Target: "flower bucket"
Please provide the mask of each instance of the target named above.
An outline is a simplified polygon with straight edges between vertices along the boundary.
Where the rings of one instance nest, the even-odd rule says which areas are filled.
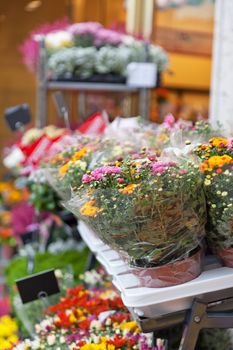
[[[218,249],[216,253],[216,255],[220,257],[224,265],[224,266],[228,267],[233,268],[233,248],[225,248],[221,249]]]
[[[203,250],[200,248],[199,250],[190,256],[180,261],[178,261],[165,265],[152,268],[143,268],[135,267],[131,269],[131,272],[138,277],[141,286],[151,288],[159,288],[173,286],[185,283],[192,280],[196,278],[201,274],[202,270],[202,266]]]

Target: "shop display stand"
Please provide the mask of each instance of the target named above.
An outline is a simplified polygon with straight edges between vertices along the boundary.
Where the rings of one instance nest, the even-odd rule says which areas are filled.
[[[39,42],[40,49],[39,50],[39,56],[37,70],[37,127],[43,127],[46,125],[47,117],[47,107],[48,93],[51,89],[51,91],[69,91],[67,92],[77,91],[79,92],[78,107],[78,111],[80,116],[85,116],[85,93],[89,91],[90,92],[112,92],[127,93],[129,94],[137,92],[139,93],[139,113],[144,119],[149,119],[149,112],[150,90],[149,88],[138,88],[127,86],[127,84],[109,83],[102,83],[67,81],[51,81],[47,79],[47,56],[45,47],[44,38],[40,37]]]
[[[215,257],[208,257],[205,261],[204,270],[198,278],[184,284],[165,288],[151,288],[141,287],[137,277],[132,274],[128,266],[121,258],[118,253],[103,243],[85,223],[79,222],[78,228],[81,236],[98,260],[112,277],[113,283],[120,292],[123,302],[140,326],[143,332],[155,332],[159,330],[164,330],[179,324],[184,324],[184,330],[179,350],[194,350],[201,329],[210,328],[233,328],[233,268],[222,267]]]

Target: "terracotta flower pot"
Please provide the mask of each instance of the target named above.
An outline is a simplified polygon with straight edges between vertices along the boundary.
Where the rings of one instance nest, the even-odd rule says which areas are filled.
[[[226,248],[217,250],[216,254],[222,259],[224,266],[228,267],[233,268],[233,248]]]
[[[202,266],[203,250],[201,249],[191,256],[183,260],[161,266],[159,266],[152,268],[144,268],[134,267],[131,269],[132,273],[136,275],[139,279],[141,287],[158,288],[172,286],[184,283],[194,279],[199,276],[202,270]]]

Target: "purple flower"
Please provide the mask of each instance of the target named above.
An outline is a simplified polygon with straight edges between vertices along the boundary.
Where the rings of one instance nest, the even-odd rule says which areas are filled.
[[[122,170],[121,167],[113,166],[105,166],[98,168],[91,172],[92,177],[97,180],[102,179],[104,175],[109,174],[120,174]]]
[[[45,35],[53,31],[56,31],[65,29],[69,24],[69,20],[66,18],[59,20],[51,24],[44,24],[40,26],[29,34],[28,38],[25,40],[19,48],[19,50],[22,56],[23,62],[27,67],[30,71],[34,72],[36,70],[36,66],[38,61],[39,53],[39,43],[35,38],[36,35]]]
[[[106,44],[113,45],[118,45],[122,43],[123,34],[122,36],[122,34],[112,30],[101,28],[96,32],[95,45],[97,46],[108,45]]]
[[[71,334],[66,337],[67,342],[74,342],[82,339],[82,335],[78,334],[80,333],[74,333],[76,334]]]
[[[148,159],[151,161],[156,161],[157,157],[154,155],[150,155],[152,156],[148,156]]]
[[[68,32],[69,32],[73,35],[86,35],[86,34],[95,36],[98,30],[99,31],[102,27],[103,26],[99,23],[95,22],[84,22],[80,23],[77,23],[72,25],[68,27]]]
[[[169,129],[173,127],[175,123],[175,119],[173,115],[172,114],[168,114],[165,118],[163,124],[165,127],[169,128]]]
[[[94,180],[92,176],[87,174],[84,174],[82,178],[82,183],[89,183]]]
[[[82,183],[89,183],[93,181],[98,181],[102,179],[103,179],[104,176],[108,174],[120,174],[122,170],[120,167],[114,166],[104,166],[99,168],[98,168],[91,172],[91,174],[87,174],[83,175],[82,179]]]
[[[173,167],[177,165],[175,162],[163,162],[159,161],[161,162],[154,162],[150,164],[152,171],[150,172],[154,175],[158,174],[159,173],[161,174],[165,172],[169,167]]]
[[[187,173],[187,170],[183,169],[182,168],[179,172],[180,175],[183,175]]]
[[[233,138],[230,138],[228,141],[227,147],[228,149],[232,149],[233,147]]]
[[[34,224],[36,220],[35,219],[35,211],[33,207],[29,203],[25,202],[21,202],[21,203],[15,206],[12,210],[12,225],[13,231],[15,236],[20,236],[20,235],[25,233],[30,225]]]

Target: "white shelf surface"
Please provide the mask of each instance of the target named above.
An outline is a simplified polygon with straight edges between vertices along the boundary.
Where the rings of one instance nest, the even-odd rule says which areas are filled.
[[[118,253],[111,249],[102,242],[100,245],[101,240],[95,236],[99,249],[97,249],[92,240],[93,231],[86,225],[80,222],[79,227],[80,234],[85,237],[85,241],[89,247],[96,255],[101,264],[105,267],[107,272],[112,275],[113,283],[121,293],[122,299],[126,307],[133,310],[138,315],[150,318],[188,309],[190,306],[195,296],[200,296],[206,293],[224,290],[225,289],[233,288],[233,268],[221,267],[216,267],[202,272],[200,276],[193,280],[184,284],[163,288],[148,288],[140,286],[138,278],[130,272],[128,265],[122,260]]]

